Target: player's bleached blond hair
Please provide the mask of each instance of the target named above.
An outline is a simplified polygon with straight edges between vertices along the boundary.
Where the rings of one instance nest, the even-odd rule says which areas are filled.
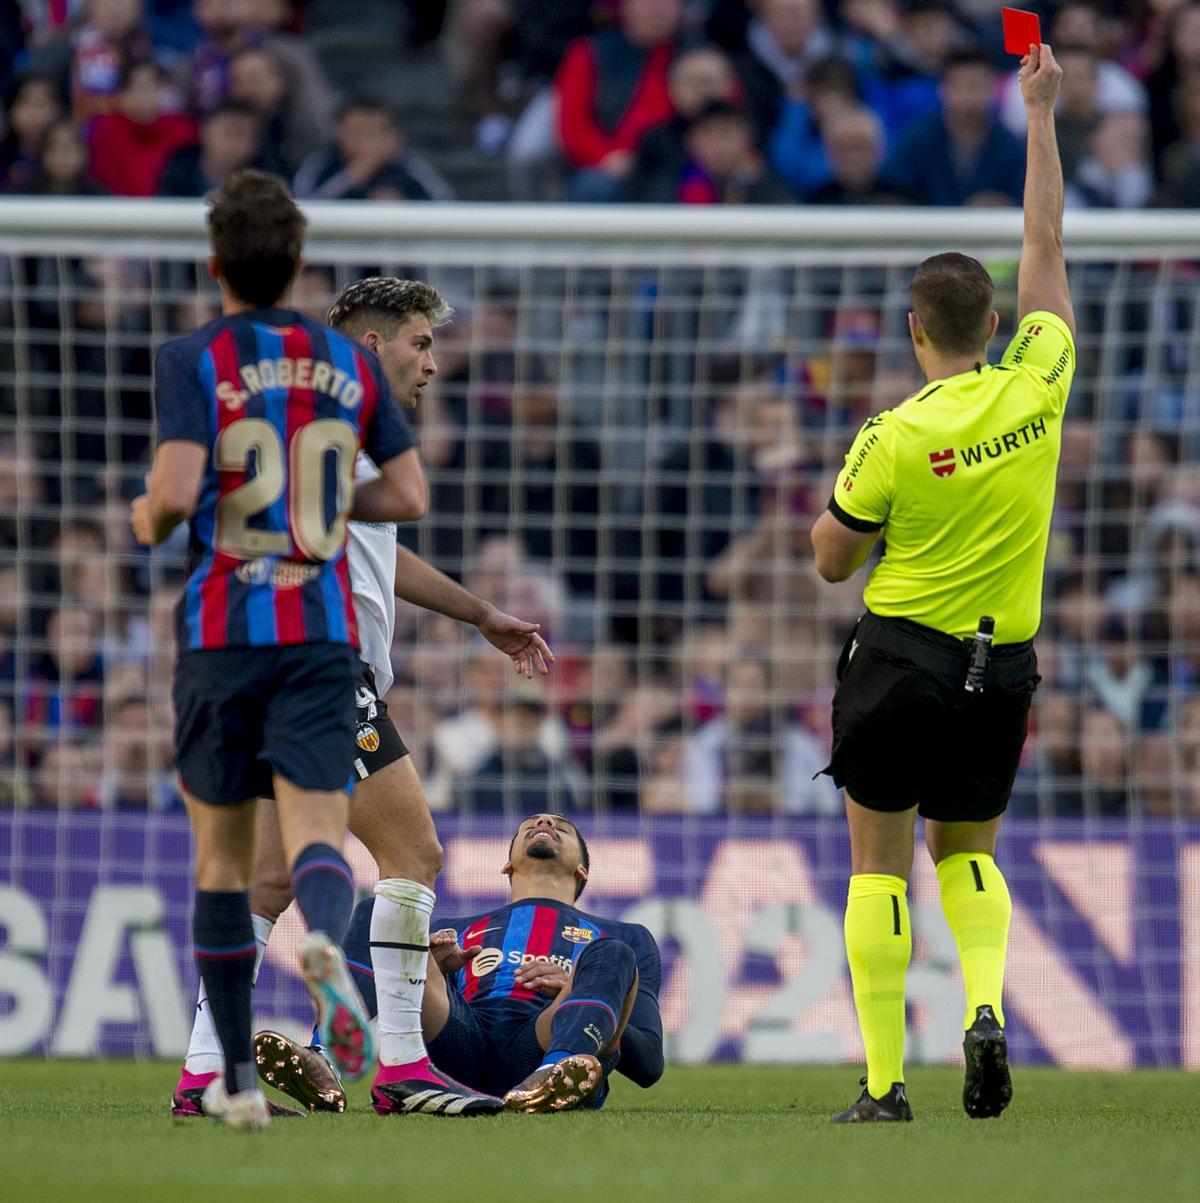
[[[359,339],[368,329],[375,329],[388,338],[393,337],[398,329],[413,316],[425,316],[433,329],[445,325],[453,316],[453,311],[438,291],[424,282],[393,277],[368,277],[350,284],[339,293],[327,313],[326,320],[331,327]]]

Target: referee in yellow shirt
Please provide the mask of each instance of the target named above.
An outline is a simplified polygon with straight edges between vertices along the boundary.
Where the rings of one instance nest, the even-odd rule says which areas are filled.
[[[917,813],[925,818],[925,841],[937,869],[942,905],[958,947],[966,991],[964,1108],[971,1117],[999,1116],[1012,1098],[1001,996],[1011,904],[1004,878],[993,859],[998,826],[1015,778],[1037,675],[1032,639],[1039,626],[1043,573],[1066,402],[1075,367],[1074,320],[1062,249],[1063,182],[1052,113],[1062,73],[1047,44],[1023,58],[1019,81],[1029,117],[1023,241],[1018,278],[1019,329],[997,366],[987,365],[986,348],[997,328],[992,281],[980,262],[961,254],[937,254],[920,265],[912,281],[909,325],[916,357],[929,384],[901,405],[868,421],[855,438],[829,504],[811,532],[818,571],[829,581],[845,581],[863,564],[881,532],[887,547],[864,592],[866,610],[839,661],[830,773],[845,792],[853,860],[845,918],[845,940],[867,1063],[866,1089],[834,1122],[908,1121],[913,1117],[904,1087],[905,981],[912,943],[906,895]]]

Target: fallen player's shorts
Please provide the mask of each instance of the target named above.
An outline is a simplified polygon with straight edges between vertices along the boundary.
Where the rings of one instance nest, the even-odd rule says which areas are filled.
[[[367,664],[360,664],[361,676],[356,689],[356,716],[354,770],[357,779],[364,779],[410,754],[390,717],[386,702],[379,696],[373,671]]]
[[[536,1033],[537,1014],[508,1014],[501,1007],[471,1006],[448,980],[449,1016],[445,1027],[426,1047],[436,1067],[463,1084],[490,1094],[502,1096],[529,1076],[542,1062],[545,1055]],[[607,1081],[586,1106],[593,1109],[601,1106],[607,1094]],[[619,1052],[600,1059],[606,1074],[611,1072],[619,1059]]]
[[[981,693],[969,693],[965,688],[972,644],[904,619],[882,618],[868,612],[860,619],[839,660],[833,710],[833,753],[827,772],[858,803],[871,810],[894,813],[916,806],[923,817],[945,822],[990,820],[1006,810],[1025,740],[1029,708],[1039,679],[1032,643],[994,645]]]
[[[270,647],[216,649],[186,652],[177,663],[173,687],[176,763],[186,792],[209,804],[231,804],[271,795],[273,771],[300,788],[325,791],[351,788],[353,779],[354,693],[362,669],[356,652],[348,646],[331,642]]]

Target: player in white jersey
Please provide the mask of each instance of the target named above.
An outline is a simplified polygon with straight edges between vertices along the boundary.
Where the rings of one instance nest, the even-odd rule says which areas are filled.
[[[503,1108],[501,1100],[465,1088],[434,1069],[425,1049],[419,1025],[435,885],[443,855],[417,772],[382,700],[393,682],[390,652],[394,631],[396,597],[475,626],[526,677],[547,671],[554,658],[535,625],[502,613],[396,544],[396,525],[349,523],[348,554],[364,673],[357,692],[356,771],[360,779],[351,801],[350,828],[376,860],[380,874],[371,931],[371,950],[379,1003],[379,1064],[371,1094],[379,1114],[420,1110],[453,1115],[490,1114]],[[435,289],[420,282],[371,277],[342,291],[329,312],[328,323],[376,352],[396,398],[411,408],[437,370],[433,355],[433,330],[450,319],[451,312]],[[254,1040],[260,1075],[315,1110],[344,1111],[346,1097],[337,1076],[318,1049],[299,1046],[276,1033],[262,1032]],[[285,868],[276,810],[269,802],[259,807],[255,872],[250,896],[260,960],[274,923],[292,899],[292,885]],[[200,1115],[202,1091],[222,1062],[202,988],[186,1060],[171,1104],[174,1115]],[[362,452],[356,465],[356,482],[374,477],[379,471]],[[272,1105],[275,1114],[297,1114]]]

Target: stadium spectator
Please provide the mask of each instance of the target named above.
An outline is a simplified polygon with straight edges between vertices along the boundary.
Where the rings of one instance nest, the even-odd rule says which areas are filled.
[[[639,798],[639,809],[642,814],[686,814],[690,809],[687,788],[683,774],[683,762],[685,743],[682,724],[677,720],[663,726],[653,734]]]
[[[1191,0],[1179,4],[1169,13],[1165,38],[1165,51],[1160,62],[1147,78],[1154,159],[1160,175],[1164,166],[1164,155],[1167,148],[1178,140],[1182,132],[1176,108],[1176,96],[1181,86],[1200,75],[1200,3]]]
[[[43,751],[33,774],[33,785],[30,805],[40,809],[95,809],[96,801],[91,787],[95,770],[93,748],[75,738],[50,742]]]
[[[23,586],[22,575],[16,560],[16,547],[4,543],[2,549],[4,558],[0,558],[0,700],[5,700],[11,705],[15,700],[16,666],[16,646],[19,633],[27,612],[28,598]]]
[[[1200,684],[1200,579],[1195,562],[1190,562],[1173,583],[1169,600],[1169,682],[1177,705]]]
[[[88,0],[18,0],[19,16],[24,29],[24,47],[31,52],[42,49],[68,37],[72,27],[82,20]]]
[[[700,814],[834,814],[840,809],[837,792],[825,777],[812,778],[823,769],[828,758],[823,748],[798,723],[782,714],[769,660],[754,654],[735,655],[728,670],[725,713],[701,727],[687,742],[683,754],[683,769],[690,811]]]
[[[106,191],[91,176],[87,146],[78,128],[70,119],[62,118],[55,122],[45,133],[29,190],[32,194],[47,196],[90,196],[105,195]]]
[[[479,544],[469,569],[466,584],[472,593],[491,598],[498,607],[507,611],[515,608],[541,626],[543,635],[548,639],[563,629],[566,601],[563,587],[550,571],[529,559],[520,540],[511,535],[485,537]]]
[[[1071,179],[1088,153],[1093,136],[1101,121],[1102,111],[1099,101],[1099,63],[1094,51],[1085,47],[1067,47],[1055,53],[1064,73],[1055,115],[1057,138],[1065,180]]]
[[[1147,112],[1147,94],[1140,82],[1124,67],[1108,57],[1104,25],[1099,6],[1086,0],[1071,0],[1057,8],[1046,39],[1056,47],[1080,49],[1091,53],[1095,61],[1094,102],[1097,112],[1102,115],[1119,112]],[[1001,103],[1001,116],[1006,127],[1019,137],[1024,137],[1027,124],[1015,70],[1004,82]],[[1056,121],[1066,102],[1061,91],[1056,111]],[[1064,76],[1069,71],[1064,64]]]
[[[48,74],[61,81],[70,94],[74,119],[82,125],[97,115],[114,110],[122,75],[130,64],[150,57],[154,49],[144,22],[144,0],[86,0],[78,25],[69,28],[69,36],[52,37],[30,57],[30,70]]]
[[[513,132],[511,113],[514,99],[534,93],[538,110],[546,110],[544,93],[571,42],[591,32],[598,5],[592,0],[462,0],[455,33],[466,83],[473,93],[481,118],[476,134],[476,148],[485,155],[499,155]],[[532,115],[540,123],[549,113]]]
[[[1084,672],[1086,686],[1097,701],[1117,717],[1125,728],[1132,732],[1155,731],[1163,725],[1167,713],[1165,693],[1154,666],[1138,645],[1128,623],[1119,617],[1110,616],[1101,630],[1098,644],[1089,649]]]
[[[107,667],[131,661],[143,661],[149,652],[148,622],[144,615],[135,613],[131,604],[134,593],[129,571],[120,555],[132,556],[128,539],[125,535],[116,547],[107,547],[105,532],[99,524],[88,519],[64,522],[55,538],[53,546],[57,572],[57,593],[86,605],[97,617],[101,625],[100,657]]]
[[[755,145],[753,121],[745,111],[727,102],[714,101],[688,122],[684,143],[688,157],[672,194],[658,199],[692,205],[733,204],[785,204],[794,199],[782,182],[773,176]]]
[[[587,430],[573,430],[560,418],[559,385],[545,367],[535,360],[527,376],[511,395],[511,419],[501,413],[478,432],[482,444],[478,461],[483,473],[481,500],[485,533],[502,535],[519,513],[524,550],[530,559],[547,567],[564,557],[569,565],[564,580],[576,594],[592,595],[595,590],[593,566],[598,548],[598,516],[600,509],[601,451],[598,440]]]
[[[118,702],[108,715],[102,750],[102,770],[96,791],[96,800],[102,808],[143,811],[180,807],[183,801],[176,787],[174,774],[170,769],[172,755],[170,726],[160,721],[145,698],[133,696]]]
[[[872,32],[874,56],[880,61],[877,70],[862,73],[863,100],[882,117],[888,135],[896,135],[915,119],[937,111],[940,106],[938,91],[940,79],[951,54],[963,44],[963,33],[952,4],[945,0],[911,0],[899,10],[888,0],[867,0],[869,8],[884,15],[884,24]],[[853,8],[847,6],[850,20]]]
[[[1127,816],[1130,812],[1129,774],[1130,750],[1128,735],[1120,720],[1110,711],[1097,705],[1084,710],[1080,725],[1080,753],[1083,814],[1090,818]]]
[[[231,62],[238,52],[248,48],[264,49],[281,65],[287,81],[287,93],[295,110],[289,115],[296,128],[306,130],[317,145],[328,138],[331,128],[332,102],[328,82],[311,47],[295,35],[281,31],[289,16],[291,6],[282,0],[195,0],[194,13],[203,35],[190,64],[191,109],[201,117],[213,111],[230,93]]]
[[[315,151],[300,166],[293,184],[296,197],[317,199],[394,200],[444,200],[453,197],[450,187],[431,166],[418,156],[407,153],[405,141],[389,106],[378,102],[363,99],[346,102],[339,114],[335,144],[327,149]]]
[[[750,110],[754,116],[761,137],[765,138],[779,123],[786,97],[801,87],[810,68],[838,52],[838,41],[825,21],[820,0],[763,0],[746,27],[744,49],[735,59],[735,65],[746,91]]]
[[[467,664],[465,689],[468,707],[436,724],[432,736],[433,772],[425,784],[431,808],[437,810],[457,808],[463,791],[463,783],[475,777],[477,785],[485,786],[476,776],[490,762],[489,774],[503,776],[503,765],[496,767],[504,747],[506,692],[511,669],[491,648],[481,647],[472,654]],[[566,735],[561,723],[539,712],[535,741],[543,756],[537,762],[543,766],[560,763],[566,755]],[[528,741],[524,732],[529,708],[511,724],[520,731],[526,753]],[[485,791],[494,800],[489,785]]]
[[[575,41],[568,50],[555,77],[561,143],[574,172],[567,189],[568,200],[584,202],[619,201],[642,135],[671,117],[673,111],[666,76],[676,49],[683,13],[682,0],[622,0],[618,27]]]
[[[34,659],[24,691],[22,729],[28,739],[35,740],[54,732],[82,732],[99,729],[103,721],[103,695],[104,671],[99,651],[99,621],[92,611],[78,604],[68,602],[51,613],[47,624],[46,651]]]
[[[213,112],[228,95],[229,83],[229,58],[247,43],[243,23],[245,11],[244,0],[194,0],[193,13],[202,35],[190,65],[189,94],[191,111],[202,118]]]
[[[735,526],[759,511],[758,481],[746,462],[752,451],[753,416],[758,407],[778,398],[766,380],[750,378],[742,382],[718,383],[706,431],[697,430],[667,452],[653,468],[654,485],[647,514],[646,549],[656,569],[652,594],[666,631],[677,631],[680,623],[724,615],[724,605],[708,591],[706,579],[710,564],[728,545]]]
[[[26,804],[28,800],[24,783],[24,774],[20,772],[16,750],[16,739],[12,702],[8,697],[0,695],[0,808],[12,807]]]
[[[10,90],[6,106],[3,138],[0,142],[0,190],[7,192],[27,192],[31,189],[36,171],[41,144],[47,132],[64,114],[63,99],[55,82],[47,76],[26,76],[17,80]]]
[[[1024,181],[1024,150],[1017,138],[994,118],[993,105],[996,73],[987,54],[979,50],[961,50],[950,58],[940,86],[942,112],[914,120],[901,136],[886,175],[916,204],[944,206],[986,203],[1020,203]]]
[[[664,726],[679,721],[680,701],[678,688],[672,683],[637,673],[628,649],[614,647],[597,647],[575,685],[574,695],[565,711],[565,719],[575,759],[586,767],[595,785],[598,805],[605,812],[637,811],[642,765],[651,763],[658,733]]]
[[[1068,181],[1065,203],[1070,207],[1130,209],[1144,207],[1154,196],[1154,183],[1145,118],[1138,112],[1112,113],[1102,119],[1091,138],[1089,151]]]
[[[780,117],[769,139],[768,146],[772,166],[796,193],[802,196],[828,183],[831,177],[825,144],[826,131],[833,116],[859,105],[857,83],[853,69],[842,59],[834,57],[817,61],[806,74],[802,86],[794,87],[782,106]]]
[[[1162,187],[1159,198],[1160,203],[1173,207],[1200,208],[1200,69],[1179,84],[1175,96],[1175,111],[1180,132],[1179,138],[1166,147],[1161,158]]]
[[[0,0],[0,79],[10,80],[15,76],[14,65],[17,58],[24,52],[25,34],[23,17],[17,0]]]
[[[832,179],[804,197],[810,203],[818,205],[892,205],[902,203],[901,195],[890,187],[882,175],[886,152],[884,128],[880,120],[869,108],[855,107],[836,114],[830,119],[825,132],[826,155]]]
[[[164,112],[162,103],[165,78],[161,68],[153,62],[143,61],[126,67],[118,93],[115,110],[97,116],[91,124],[89,138],[93,174],[98,182],[115,195],[144,197],[156,195],[168,162],[176,151],[195,143],[197,130],[191,119],[183,115]]]
[[[258,111],[242,101],[224,100],[201,122],[199,144],[180,149],[169,160],[160,182],[159,195],[170,197],[202,197],[218,187],[236,171],[255,165],[262,152],[263,125]]]
[[[668,74],[668,91],[674,112],[671,118],[647,131],[639,143],[622,198],[632,202],[642,202],[670,193],[681,177],[687,160],[684,138],[690,121],[712,102],[722,101],[733,102],[739,89],[730,60],[724,53],[714,47],[705,46],[681,51],[672,61]]]
[[[314,152],[317,146],[301,133],[301,142],[290,128],[291,116],[297,111],[287,91],[287,79],[277,57],[264,49],[247,48],[234,54],[230,61],[230,99],[240,101],[256,110],[262,120],[262,153],[260,161],[265,170],[290,179],[306,156]]]
[[[274,108],[280,121],[281,149],[285,163],[293,170],[306,155],[327,142],[333,133],[333,99],[321,67],[306,43],[291,35],[269,30],[264,37],[251,32],[246,46],[230,58],[228,81],[231,96],[239,96],[264,109]],[[274,0],[250,0],[251,13],[264,2],[280,9]],[[248,51],[256,51],[261,58],[237,65]],[[281,101],[269,102],[280,90],[276,75],[282,77]]]
[[[564,751],[549,754],[543,744],[544,705],[540,692],[519,688],[506,692],[501,703],[497,724],[497,745],[462,781],[457,790],[460,811],[472,814],[505,814],[511,818],[536,813],[574,814],[587,805],[577,771]],[[507,678],[509,668],[501,662]]]
[[[834,313],[829,321],[828,336],[818,351],[793,369],[799,389],[798,413],[803,428],[810,433],[804,446],[797,445],[790,433],[788,443],[766,444],[768,454],[777,455],[785,445],[790,448],[796,464],[800,464],[808,453],[827,466],[834,466],[841,457],[841,444],[849,433],[858,427],[880,407],[875,405],[880,339],[880,319],[872,310],[859,307],[846,307]],[[775,416],[782,419],[786,411],[779,411]]]
[[[1012,808],[1015,814],[1032,815],[1077,816],[1083,813],[1081,793],[1081,751],[1080,726],[1082,713],[1078,692],[1043,688],[1036,695],[1032,711],[1030,753],[1020,771],[1014,789]]]

